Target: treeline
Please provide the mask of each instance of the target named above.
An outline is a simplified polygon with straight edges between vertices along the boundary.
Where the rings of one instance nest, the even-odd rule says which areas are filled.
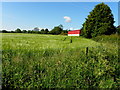
[[[18,28],[14,31],[1,30],[0,32],[3,33],[28,33],[41,34],[46,34],[59,35],[67,35],[68,31],[69,30],[63,30],[63,25],[59,24],[61,25],[54,27],[50,32],[47,28],[45,29],[38,30],[40,29],[38,28],[37,27],[32,30],[22,30]]]

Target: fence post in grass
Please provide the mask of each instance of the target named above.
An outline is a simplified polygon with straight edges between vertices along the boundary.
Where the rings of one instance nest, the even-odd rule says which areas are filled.
[[[70,39],[70,43],[72,43],[72,36]]]
[[[86,47],[86,57],[88,54],[88,47]]]

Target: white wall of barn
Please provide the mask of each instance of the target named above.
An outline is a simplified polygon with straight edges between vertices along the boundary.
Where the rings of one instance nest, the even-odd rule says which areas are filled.
[[[80,36],[80,34],[68,34],[68,36]]]

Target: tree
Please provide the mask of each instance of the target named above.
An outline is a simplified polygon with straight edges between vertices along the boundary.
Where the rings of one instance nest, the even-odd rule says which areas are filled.
[[[45,32],[45,34],[48,34],[49,31],[46,27]]]
[[[86,20],[83,24],[82,32],[81,33],[84,37],[89,38],[95,37],[99,35],[106,34],[104,35],[109,35],[113,33],[115,33],[115,30],[116,32],[114,25],[113,26],[114,22],[113,13],[112,15],[111,10],[109,6],[103,3],[101,3],[95,6],[95,7],[90,13],[86,19]]]
[[[67,35],[68,34],[68,30],[63,30],[61,33],[61,35]]]
[[[41,29],[41,31],[44,31],[44,29]]]
[[[117,28],[116,32],[120,35],[120,24]]]
[[[30,30],[28,30],[28,33],[32,33],[32,31]]]
[[[8,33],[8,31],[6,30],[2,30],[2,33]]]
[[[45,34],[45,30],[43,29],[41,29],[41,34]]]
[[[64,30],[60,27],[62,26],[57,26],[53,28],[49,33],[55,35],[61,34],[60,33]]]
[[[118,25],[117,28],[120,28],[120,25]]]
[[[63,29],[63,25],[61,23],[58,27],[62,29]]]
[[[10,31],[10,33],[15,33],[15,31]]]
[[[18,28],[14,31],[17,33],[22,33],[22,31]]]
[[[27,31],[25,30],[23,30],[22,33],[27,33]]]

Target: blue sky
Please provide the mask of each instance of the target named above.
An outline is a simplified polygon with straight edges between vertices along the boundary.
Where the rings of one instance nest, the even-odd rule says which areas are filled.
[[[64,26],[64,29],[68,29],[71,28],[75,29],[79,29],[83,26],[82,25],[87,17],[88,14],[89,16],[89,12],[93,10],[95,6],[96,5],[100,3],[101,2],[3,2],[2,5],[2,29],[10,30],[14,30],[18,28],[22,29],[31,30],[36,27],[42,28],[46,28],[51,29],[55,26],[57,26],[61,24]],[[118,2],[105,2],[111,9],[115,19],[114,20],[116,21],[114,25],[117,26],[118,26]],[[67,16],[71,18],[71,22],[65,22],[64,16]]]

